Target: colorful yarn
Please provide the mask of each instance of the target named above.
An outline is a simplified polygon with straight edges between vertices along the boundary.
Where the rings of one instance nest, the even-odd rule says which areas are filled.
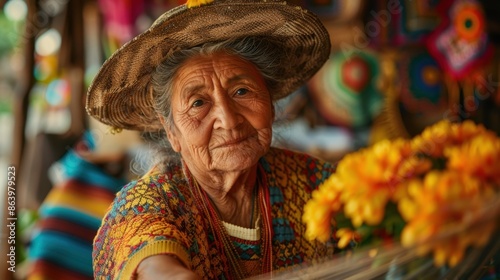
[[[427,46],[429,51],[448,75],[457,80],[463,79],[482,66],[487,63],[493,54],[493,48],[489,41],[485,26],[485,20],[481,5],[480,3],[474,0],[461,0],[453,1],[449,0],[443,2],[439,7],[442,19],[441,23],[431,35],[427,38]]]
[[[447,108],[446,86],[444,80],[444,74],[440,67],[433,57],[427,51],[419,51],[415,52],[410,52],[401,59],[400,67],[401,87],[401,94],[400,101],[402,105],[402,109],[413,115],[422,116],[420,115],[429,116],[433,114],[443,114],[443,110]]]
[[[350,53],[338,52],[332,54],[330,59],[317,74],[313,77],[308,85],[309,91],[315,104],[323,118],[332,124],[349,127],[362,127],[368,125],[376,115],[380,112],[383,102],[382,95],[377,87],[377,83],[380,73],[378,60],[372,52],[359,52]]]

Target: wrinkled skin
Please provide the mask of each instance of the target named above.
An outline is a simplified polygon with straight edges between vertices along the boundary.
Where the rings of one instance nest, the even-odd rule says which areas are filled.
[[[174,78],[173,93],[171,104],[173,119],[173,126],[164,124],[170,142],[175,151],[179,152],[193,175],[214,202],[224,220],[237,225],[249,227],[246,217],[250,216],[252,191],[256,180],[256,166],[258,159],[268,151],[272,137],[272,125],[274,114],[271,97],[261,73],[253,64],[234,55],[223,53],[217,53],[209,56],[198,56],[188,59],[179,69]]]

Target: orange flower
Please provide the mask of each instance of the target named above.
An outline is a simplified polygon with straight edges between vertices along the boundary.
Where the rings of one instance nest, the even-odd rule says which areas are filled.
[[[409,182],[407,196],[400,200],[398,206],[400,212],[407,223],[402,233],[401,240],[402,245],[408,247],[416,245],[421,247],[417,250],[422,254],[426,254],[429,250],[434,252],[436,265],[441,265],[447,263],[452,266],[457,264],[462,258],[465,249],[471,245],[482,243],[490,237],[493,231],[492,221],[471,226],[474,221],[473,217],[480,216],[485,204],[492,200],[494,194],[491,188],[485,188],[480,181],[465,174],[452,171],[432,171],[426,175],[423,180],[416,179]]]
[[[429,156],[438,158],[444,156],[444,151],[446,147],[460,145],[479,135],[495,135],[488,131],[481,125],[477,125],[473,122],[468,120],[461,123],[452,123],[446,120],[443,120],[434,125],[427,128],[419,135],[412,140],[412,145],[414,149]]]
[[[479,135],[494,135],[492,132],[488,131],[480,124],[476,124],[469,120],[467,120],[462,123],[456,123],[451,125],[451,135],[453,142],[455,145],[463,143]]]
[[[312,198],[306,204],[304,208],[304,213],[302,218],[303,222],[307,224],[305,236],[310,240],[318,239],[323,242],[325,242],[331,238],[332,216],[341,209],[340,195],[342,188],[342,184],[335,175],[333,175],[325,181],[319,188],[312,193]]]
[[[365,223],[369,225],[378,225],[384,217],[386,204],[390,199],[395,200],[402,186],[401,183],[407,179],[421,174],[428,170],[431,166],[429,160],[417,158],[411,149],[410,143],[404,140],[397,140],[393,142],[387,141],[382,141],[367,149],[362,150],[357,153],[346,156],[339,164],[337,174],[338,178],[344,183],[344,191],[342,192],[341,201],[346,205],[344,209],[346,216],[350,217],[354,226],[357,227]]]
[[[338,229],[336,233],[336,237],[340,239],[339,240],[337,244],[337,246],[341,249],[345,248],[352,241],[359,241],[361,237],[360,236],[356,231],[346,228],[340,228],[342,229]]]
[[[476,136],[469,141],[460,146],[456,146],[445,149],[445,154],[448,159],[447,165],[448,169],[467,174],[476,177],[484,182],[490,181],[500,187],[500,139],[494,137],[488,134],[481,134]]]
[[[303,221],[307,223],[306,238],[326,241],[332,237],[331,232],[332,225],[336,225],[336,215],[343,211],[344,217],[338,216],[342,227],[335,234],[340,248],[347,246],[351,240],[359,241],[366,234],[375,234],[375,229],[389,225],[395,220],[400,227],[406,222],[400,236],[401,244],[406,247],[414,247],[419,255],[433,253],[436,266],[447,264],[454,267],[462,260],[465,250],[472,246],[484,246],[490,238],[496,227],[500,210],[498,190],[500,186],[500,138],[482,126],[469,121],[459,124],[442,121],[426,129],[411,141],[402,140],[382,141],[370,147],[345,156],[338,165],[337,172],[314,192],[310,201],[306,204]],[[398,213],[394,216],[394,210],[389,201],[396,203]],[[352,226],[344,223],[345,216]],[[390,209],[386,217],[386,208]],[[363,224],[367,225],[361,230]]]
[[[432,126],[427,128],[419,135],[415,137],[412,141],[412,143],[414,150],[418,151],[430,156],[435,157],[442,157],[445,146],[450,144],[452,138],[451,136],[452,124],[447,121],[442,121]]]
[[[334,212],[330,211],[329,207],[314,200],[311,200],[305,205],[303,217],[303,220],[307,225],[305,236],[310,240],[318,239],[320,241],[325,242],[329,240],[331,236],[332,218]]]

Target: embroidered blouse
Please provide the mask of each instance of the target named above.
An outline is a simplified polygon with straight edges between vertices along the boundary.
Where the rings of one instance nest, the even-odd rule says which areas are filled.
[[[105,217],[94,241],[93,257],[94,275],[96,279],[133,279],[137,267],[142,260],[150,256],[160,254],[172,254],[203,279],[234,279],[235,275],[227,265],[227,256],[221,249],[221,241],[216,238],[210,220],[196,204],[192,188],[180,166],[167,173],[154,169],[140,179],[129,183],[119,192]],[[272,267],[273,271],[286,269],[303,262],[310,262],[333,254],[333,244],[325,244],[305,239],[305,224],[301,221],[304,205],[310,198],[311,194],[335,169],[334,165],[304,154],[276,148],[271,148],[269,152],[258,161],[265,174],[268,199],[271,221]],[[260,243],[230,236],[240,257],[240,263],[255,266],[254,259],[258,258],[260,251]],[[253,268],[254,275],[262,272]],[[243,268],[244,272],[253,270],[248,268]]]

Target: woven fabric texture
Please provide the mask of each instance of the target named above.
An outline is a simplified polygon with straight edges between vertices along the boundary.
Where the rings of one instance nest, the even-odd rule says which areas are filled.
[[[208,217],[197,206],[191,189],[181,167],[171,173],[165,174],[153,170],[138,181],[130,183],[119,192],[110,210],[106,215],[94,243],[94,275],[96,279],[130,279],[138,265],[143,259],[156,254],[173,254],[188,267],[204,279],[235,279],[234,273],[227,265],[227,257],[224,251],[220,249],[223,244],[215,236]],[[319,186],[334,170],[334,166],[306,155],[273,148],[259,162],[266,175],[269,194],[266,202],[271,213],[272,241],[272,270],[280,270],[291,267],[300,263],[309,262],[333,253],[333,246],[307,240],[304,235],[306,227],[301,220],[303,206],[311,198],[311,192]],[[252,259],[259,250],[255,243],[248,243],[246,248],[239,246],[239,260]],[[261,271],[253,266],[241,269],[257,274]],[[254,265],[254,262],[246,262],[247,265]]]

